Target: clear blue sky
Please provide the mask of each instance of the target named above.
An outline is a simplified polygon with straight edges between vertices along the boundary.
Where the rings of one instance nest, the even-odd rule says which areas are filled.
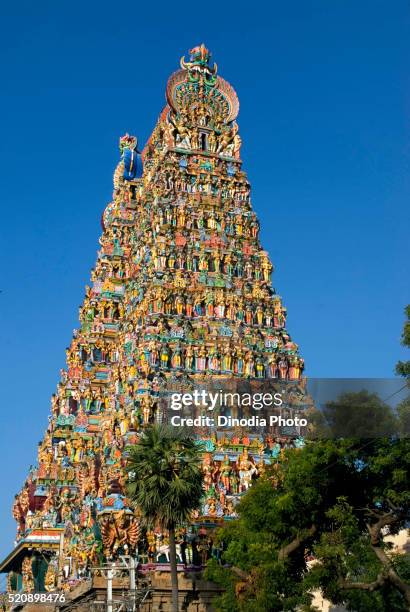
[[[95,260],[101,213],[111,197],[113,169],[118,160],[117,140],[126,130],[146,141],[163,106],[166,80],[190,47],[203,42],[210,48],[222,74],[237,90],[241,105],[239,121],[245,167],[253,187],[253,205],[262,223],[262,239],[277,269],[273,281],[289,310],[288,327],[306,360],[308,376],[389,377],[398,358],[405,355],[399,344],[404,306],[408,301],[410,166],[409,92],[410,4],[403,0],[310,0],[233,3],[83,2],[1,2],[0,6],[1,79],[0,151],[2,220],[1,225],[1,383],[0,555],[7,552],[15,532],[9,508],[30,464],[35,461],[36,445],[47,423],[50,396],[57,383],[90,270]]]

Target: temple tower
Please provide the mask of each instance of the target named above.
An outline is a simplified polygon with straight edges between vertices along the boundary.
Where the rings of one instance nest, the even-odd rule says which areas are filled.
[[[161,403],[169,390],[211,379],[293,381],[303,394],[303,361],[286,328],[286,310],[271,283],[272,263],[259,241],[259,223],[251,203],[250,186],[240,158],[242,144],[236,120],[240,106],[235,91],[219,74],[203,44],[191,50],[189,61],[181,60],[181,68],[169,78],[166,89],[166,104],[148,141],[140,153],[136,137],[126,135],[120,139],[121,160],[115,170],[113,199],[103,212],[100,248],[80,312],[80,324],[67,351],[67,362],[52,400],[48,429],[38,447],[38,461],[15,500],[12,513],[17,522],[17,545],[0,567],[1,571],[10,571],[10,589],[36,590],[66,588],[87,577],[90,566],[135,550],[138,541],[148,560],[160,561],[161,552],[157,533],[143,533],[125,495],[124,447],[138,442],[139,433],[146,424],[162,418]],[[205,495],[198,522],[215,522],[234,517],[237,498],[249,487],[249,477],[279,453],[280,445],[273,437],[266,439],[236,431],[222,441],[205,433],[208,452],[204,455]],[[39,566],[39,549],[44,563]],[[201,537],[193,530],[192,538]]]

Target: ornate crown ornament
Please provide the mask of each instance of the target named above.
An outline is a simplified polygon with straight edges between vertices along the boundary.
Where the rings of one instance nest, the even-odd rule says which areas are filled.
[[[214,86],[216,81],[217,64],[215,62],[212,68],[209,65],[211,54],[207,48],[206,48],[203,43],[199,46],[195,47],[189,51],[190,55],[190,61],[185,63],[185,57],[183,56],[180,61],[181,68],[184,70],[188,70],[189,78],[193,81],[198,81],[202,74],[206,83],[211,86]]]
[[[173,111],[178,113],[183,109],[191,108],[201,102],[210,109],[211,113],[220,115],[226,123],[230,123],[237,117],[239,110],[239,102],[235,91],[229,83],[217,75],[217,64],[209,65],[211,52],[202,44],[190,50],[189,61],[185,61],[185,57],[180,58],[181,69],[172,74],[167,84],[166,93],[167,102]]]
[[[132,151],[136,151],[137,149],[138,144],[138,140],[136,136],[130,135],[127,132],[124,136],[120,137],[119,142],[119,148],[122,155],[125,149],[129,149]]]

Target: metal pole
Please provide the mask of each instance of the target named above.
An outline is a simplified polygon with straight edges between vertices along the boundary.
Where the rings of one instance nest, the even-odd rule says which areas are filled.
[[[135,560],[133,556],[130,556],[130,588],[131,590],[135,590],[136,586],[135,564]]]
[[[130,563],[129,567],[130,575],[130,588],[131,594],[132,608],[133,612],[135,611],[135,601],[136,591],[135,593],[136,586],[135,565],[135,560],[131,553],[130,558]]]
[[[107,612],[113,612],[112,590],[112,588],[113,576],[114,572],[112,568],[109,568],[107,572]]]

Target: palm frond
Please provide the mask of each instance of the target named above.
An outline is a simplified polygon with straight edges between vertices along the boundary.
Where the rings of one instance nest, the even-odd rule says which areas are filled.
[[[203,450],[202,446],[190,435],[189,431],[164,425],[154,425],[145,429],[140,438],[138,444],[126,448],[126,469],[129,476],[127,492],[135,507],[139,509],[143,521],[147,524],[159,523],[166,529],[187,521],[193,510],[199,506],[203,490],[202,481],[201,457]]]

